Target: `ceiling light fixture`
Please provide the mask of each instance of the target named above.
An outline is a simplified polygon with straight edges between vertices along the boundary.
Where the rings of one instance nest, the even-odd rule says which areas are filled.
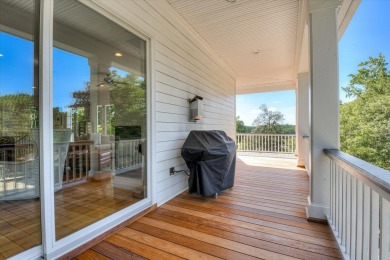
[[[256,55],[260,53],[260,50],[256,49],[258,50],[253,50],[249,53],[254,54]]]
[[[235,3],[237,1],[235,0],[225,0],[230,3]]]
[[[122,54],[122,53],[117,52],[116,54],[115,52],[115,56],[120,57],[124,56]]]

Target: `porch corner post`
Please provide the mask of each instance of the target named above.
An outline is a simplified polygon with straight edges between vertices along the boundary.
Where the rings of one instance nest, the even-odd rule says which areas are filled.
[[[338,74],[338,41],[337,14],[336,10],[340,3],[340,0],[308,0],[309,9],[310,47],[310,141],[311,147],[310,160],[311,164],[310,187],[310,195],[308,199],[309,206],[306,209],[308,220],[325,220],[329,210],[330,198],[330,168],[329,161],[324,154],[323,148],[339,148],[339,97]]]
[[[304,136],[309,136],[309,95],[310,75],[307,71],[303,73],[299,73],[297,77],[298,80],[296,94],[297,113],[296,138],[297,152],[298,150],[297,165],[299,167],[303,167],[309,163],[305,161],[306,155],[309,151],[306,151],[305,144]]]

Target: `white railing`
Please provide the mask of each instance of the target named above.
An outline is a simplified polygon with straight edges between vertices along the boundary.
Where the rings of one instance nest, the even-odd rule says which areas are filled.
[[[325,150],[326,155],[330,158],[330,210],[327,217],[345,259],[379,259],[386,260],[390,259],[390,172],[370,164],[357,158],[339,151],[340,150]]]
[[[75,182],[86,181],[88,177],[88,173],[90,169],[91,159],[90,161],[91,152],[91,148],[90,148],[93,143],[92,141],[78,141],[76,142],[70,142],[69,147],[67,153],[65,164],[65,173],[62,180],[62,184],[74,183]]]
[[[39,197],[39,173],[38,175],[39,160],[37,146],[33,138],[29,135],[25,135],[23,136],[16,136],[2,137],[0,148],[0,201],[5,200],[10,200],[34,198]]]
[[[253,151],[260,152],[281,153],[294,153],[296,146],[296,136],[293,134],[236,134],[236,140],[238,151]]]
[[[139,139],[135,140],[121,140],[115,142],[115,173],[119,173],[123,170],[134,169],[138,168],[142,166],[142,157],[140,149],[142,149],[143,145],[144,139]],[[145,152],[147,151],[142,151]]]

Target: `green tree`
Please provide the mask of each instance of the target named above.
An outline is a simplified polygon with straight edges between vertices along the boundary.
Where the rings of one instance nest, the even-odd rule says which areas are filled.
[[[78,121],[83,122],[90,121],[90,107],[91,103],[90,96],[90,84],[88,83],[83,90],[79,90],[72,93],[72,96],[74,100],[74,103],[69,106],[77,110]]]
[[[390,76],[385,58],[381,53],[377,58],[369,57],[369,60],[358,64],[359,68],[356,74],[348,75],[351,79],[349,85],[343,89],[349,97],[355,97],[353,101],[346,103],[340,105],[340,134],[341,150],[345,152],[383,168],[390,170]]]
[[[23,135],[29,132],[32,125],[32,115],[37,113],[33,106],[33,96],[25,93],[21,93],[19,94],[12,94],[0,96],[0,119],[1,135]]]
[[[236,117],[236,132],[239,133],[247,133],[247,127],[245,125],[243,120],[240,120],[240,116]]]
[[[280,130],[279,134],[295,134],[295,127],[297,126],[289,124],[288,124],[284,124],[280,126]]]
[[[273,111],[268,108],[267,105],[263,104],[258,108],[260,109],[260,113],[254,121],[252,126],[255,126],[254,133],[275,134],[280,133],[282,126],[281,128],[282,123],[284,120],[284,115],[279,111]]]
[[[146,123],[146,82],[143,78],[130,73],[129,73],[124,76],[119,75],[116,70],[113,70],[108,73],[108,77],[106,80],[110,88],[110,101],[112,105],[110,112],[112,116],[109,123],[111,124],[110,129],[114,130],[115,126],[144,126]],[[146,134],[146,129],[143,127],[144,135]]]

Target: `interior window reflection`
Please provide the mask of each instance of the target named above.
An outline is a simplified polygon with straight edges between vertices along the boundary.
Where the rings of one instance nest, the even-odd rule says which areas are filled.
[[[59,239],[103,218],[133,204],[146,197],[146,134],[147,124],[146,120],[147,110],[146,104],[145,57],[146,42],[140,38],[75,1],[55,1],[54,10],[54,38],[55,48],[53,52],[53,130],[55,211],[56,215],[56,237]],[[72,11],[72,18],[66,16]],[[80,22],[74,22],[80,18]]]

